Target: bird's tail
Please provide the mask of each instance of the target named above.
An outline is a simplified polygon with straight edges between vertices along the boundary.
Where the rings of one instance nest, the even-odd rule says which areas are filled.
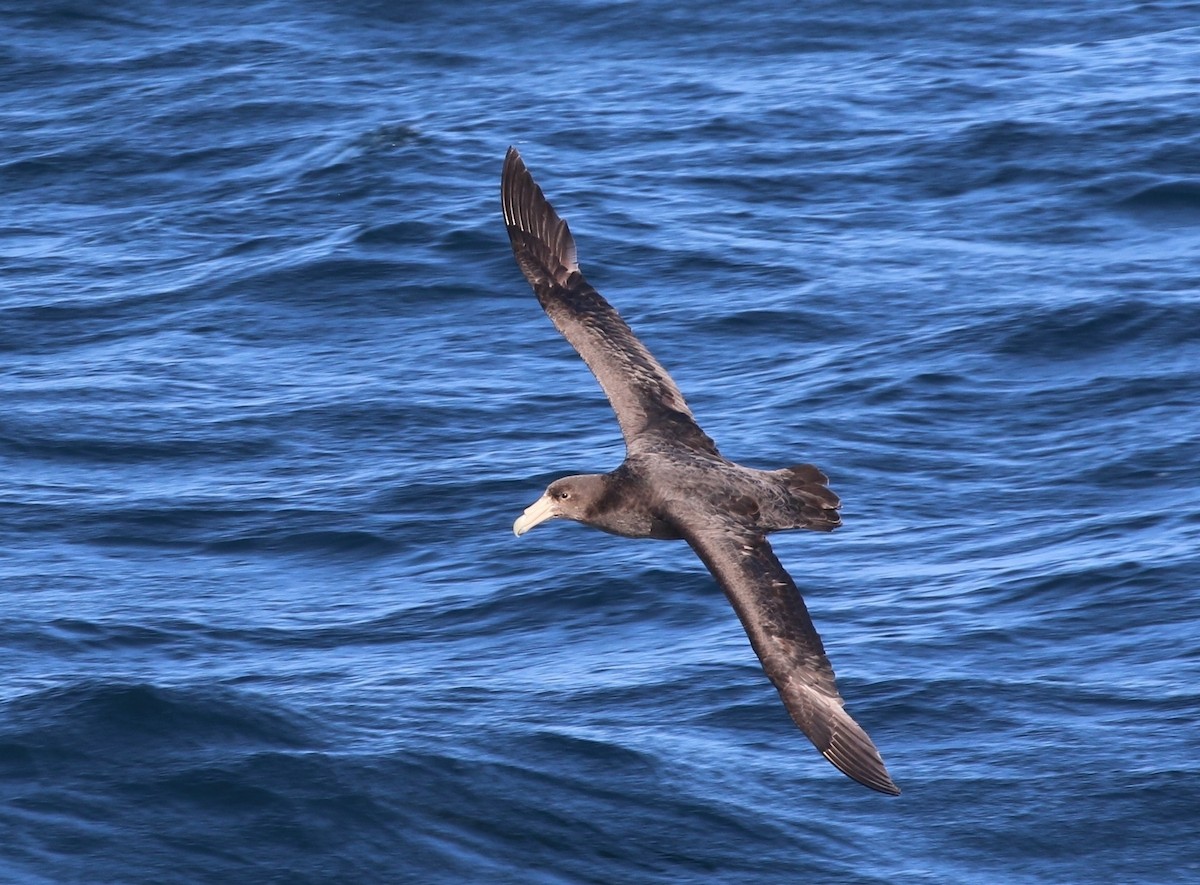
[[[790,498],[790,516],[795,520],[786,528],[802,528],[817,531],[831,531],[842,524],[838,510],[841,505],[840,499],[828,486],[828,477],[812,464],[799,464],[771,472],[782,480]]]

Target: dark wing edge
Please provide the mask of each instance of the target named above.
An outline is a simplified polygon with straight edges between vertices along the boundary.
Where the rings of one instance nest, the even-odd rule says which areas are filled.
[[[735,610],[766,673],[778,691],[792,719],[830,763],[858,783],[888,795],[900,794],[871,738],[846,711],[836,685],[834,672],[795,583],[780,563],[764,536],[730,525],[695,528],[676,519],[677,527],[725,592]]]
[[[528,171],[518,151],[509,146],[503,166],[501,184],[502,208],[515,256],[522,271],[534,288],[549,285],[568,289],[572,283],[572,276],[579,273],[575,243],[566,222],[557,215]]]
[[[611,305],[586,281],[578,266],[575,243],[566,222],[559,217],[527,169],[518,151],[510,146],[505,158],[501,180],[502,211],[516,260],[548,316],[589,367],[611,403],[629,450],[634,451],[651,436],[712,454],[719,454],[713,441],[700,429],[676,384]]]

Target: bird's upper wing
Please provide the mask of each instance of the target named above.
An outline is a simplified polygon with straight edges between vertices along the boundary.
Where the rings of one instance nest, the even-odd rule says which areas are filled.
[[[526,168],[518,152],[510,146],[504,162],[501,186],[503,212],[515,258],[548,316],[592,371],[610,401],[630,453],[663,446],[683,446],[709,454],[718,454],[715,444],[698,426],[676,384],[610,304],[584,278],[577,263],[575,243],[566,223],[557,215]]]
[[[738,525],[719,513],[691,514],[672,520],[721,586],[736,611],[763,666],[795,723],[834,766],[859,783],[881,792],[896,795],[900,792],[892,781],[880,755],[867,733],[847,714],[835,683],[835,675],[804,603],[794,583],[773,552],[765,537]]]

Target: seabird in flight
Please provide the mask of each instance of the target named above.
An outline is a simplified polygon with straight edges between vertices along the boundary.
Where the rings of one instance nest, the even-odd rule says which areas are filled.
[[[513,524],[517,536],[552,518],[570,519],[624,537],[686,541],[713,575],[732,604],[765,671],[795,723],[831,763],[855,781],[885,794],[900,794],[868,734],[845,711],[832,668],[795,583],[774,554],[766,538],[768,532],[799,528],[825,532],[840,526],[839,499],[827,486],[827,477],[815,466],[803,464],[772,471],[753,470],[725,459],[697,423],[676,384],[609,303],[584,278],[577,263],[575,243],[567,225],[548,203],[515,149],[509,148],[504,162],[501,187],[503,214],[516,260],[549,318],[591,369],[611,403],[628,449],[624,462],[611,473],[558,478]]]

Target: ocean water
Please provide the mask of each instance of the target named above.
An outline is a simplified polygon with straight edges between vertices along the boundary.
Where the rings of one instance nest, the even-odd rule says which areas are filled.
[[[923,3],[578,2],[88,3],[2,4],[0,50],[0,881],[18,883],[1200,882],[1200,3]],[[586,368],[542,313],[513,262],[498,207],[499,164],[513,143],[576,234],[583,269],[667,367],[726,456],[757,467],[817,462],[844,501],[842,530],[773,536],[824,637],[849,709],[875,739],[903,796],[874,795],[833,770],[791,724],[720,591],[685,545],[619,539],[558,522],[515,540],[510,523],[556,475],[614,468],[624,453],[612,412]]]

